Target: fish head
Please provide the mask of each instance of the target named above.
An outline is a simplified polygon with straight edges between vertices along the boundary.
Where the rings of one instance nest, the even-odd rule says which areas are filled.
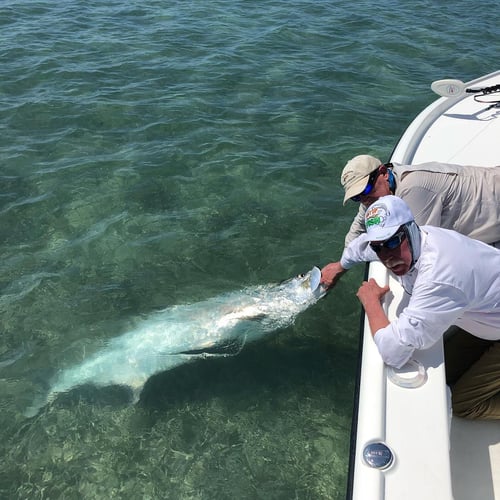
[[[326,295],[327,291],[325,287],[320,283],[321,279],[321,270],[316,266],[307,272],[294,277],[282,283],[282,286],[287,289],[290,298],[298,303],[303,302],[314,302]]]

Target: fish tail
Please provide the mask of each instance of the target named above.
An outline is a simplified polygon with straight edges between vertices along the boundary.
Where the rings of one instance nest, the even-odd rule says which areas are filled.
[[[23,415],[29,418],[36,416],[44,407],[48,405],[55,400],[59,392],[52,389],[48,392],[42,392],[37,394],[34,398],[33,403],[24,411]]]
[[[44,407],[48,404],[50,399],[48,395],[43,395],[39,394],[41,395],[36,396],[33,402],[24,412],[24,416],[28,418],[36,417],[40,411]]]

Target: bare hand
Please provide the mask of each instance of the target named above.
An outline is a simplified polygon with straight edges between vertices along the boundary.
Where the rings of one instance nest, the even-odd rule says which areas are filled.
[[[371,304],[375,303],[380,304],[381,300],[390,289],[391,288],[387,285],[381,288],[374,279],[370,278],[368,281],[364,281],[357,292],[357,296],[360,301],[365,309]]]
[[[321,271],[321,279],[320,283],[328,289],[333,287],[337,282],[340,278],[346,271],[340,264],[340,262],[334,262],[326,265]]]

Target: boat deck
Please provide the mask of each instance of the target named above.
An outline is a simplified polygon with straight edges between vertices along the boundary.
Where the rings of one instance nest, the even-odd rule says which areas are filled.
[[[433,161],[489,167],[500,164],[500,108],[489,102],[478,102],[474,98],[474,94],[468,94],[466,98],[442,98],[437,100],[431,113],[424,111],[420,121],[418,117],[413,123],[415,133],[411,142],[405,146],[405,142],[400,142],[393,155],[402,163],[416,164]],[[473,421],[452,417],[450,436],[450,464],[453,496],[454,500],[469,500],[473,498],[484,500],[500,500],[500,422],[488,421]],[[479,82],[480,87],[495,85],[500,83],[500,71]],[[404,156],[401,160],[397,156]]]
[[[442,342],[428,349],[416,352],[414,357],[425,372],[426,380],[421,386],[411,388],[395,384],[390,375],[390,369],[383,364],[373,341],[365,318],[360,378],[358,415],[356,421],[356,450],[351,468],[352,480],[352,498],[356,500],[420,500],[424,499],[449,500],[500,500],[500,421],[476,421],[461,419],[451,415],[449,396],[446,386]],[[417,164],[432,161],[489,167],[500,164],[500,107],[475,100],[473,93],[462,96],[438,99],[419,114],[405,132],[394,150],[391,161],[403,164]],[[374,277],[380,285],[389,283],[392,294],[384,299],[384,306],[390,319],[396,317],[405,304],[402,289],[380,263],[370,263],[368,277]],[[391,466],[384,470],[369,468],[363,458],[364,447],[373,442],[386,443],[395,458]],[[468,84],[472,86],[483,87],[500,84],[500,70]]]
[[[472,499],[485,500],[495,500],[500,498],[500,422],[488,421],[474,421],[453,417],[451,428],[451,471],[453,487],[454,500],[468,500]]]

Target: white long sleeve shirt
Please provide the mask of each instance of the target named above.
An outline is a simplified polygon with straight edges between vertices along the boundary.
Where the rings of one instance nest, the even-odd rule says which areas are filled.
[[[421,254],[412,271],[398,278],[406,292],[410,294],[409,302],[397,319],[393,320],[388,326],[375,332],[374,340],[385,363],[392,366],[401,367],[409,360],[415,349],[426,349],[438,341],[449,326],[456,325],[478,337],[491,340],[500,340],[500,250],[464,236],[454,231],[428,226],[422,226]],[[363,234],[357,238],[345,249],[340,262],[346,270],[356,263],[377,260],[377,256],[369,247],[367,237]]]
[[[500,166],[492,167],[478,167],[430,162],[416,165],[406,165],[394,164],[393,172],[396,182],[395,195],[405,200],[412,212],[418,225],[429,225],[447,228],[486,243],[500,242]],[[359,235],[366,232],[364,218],[366,208],[361,203],[345,240],[346,246]]]

